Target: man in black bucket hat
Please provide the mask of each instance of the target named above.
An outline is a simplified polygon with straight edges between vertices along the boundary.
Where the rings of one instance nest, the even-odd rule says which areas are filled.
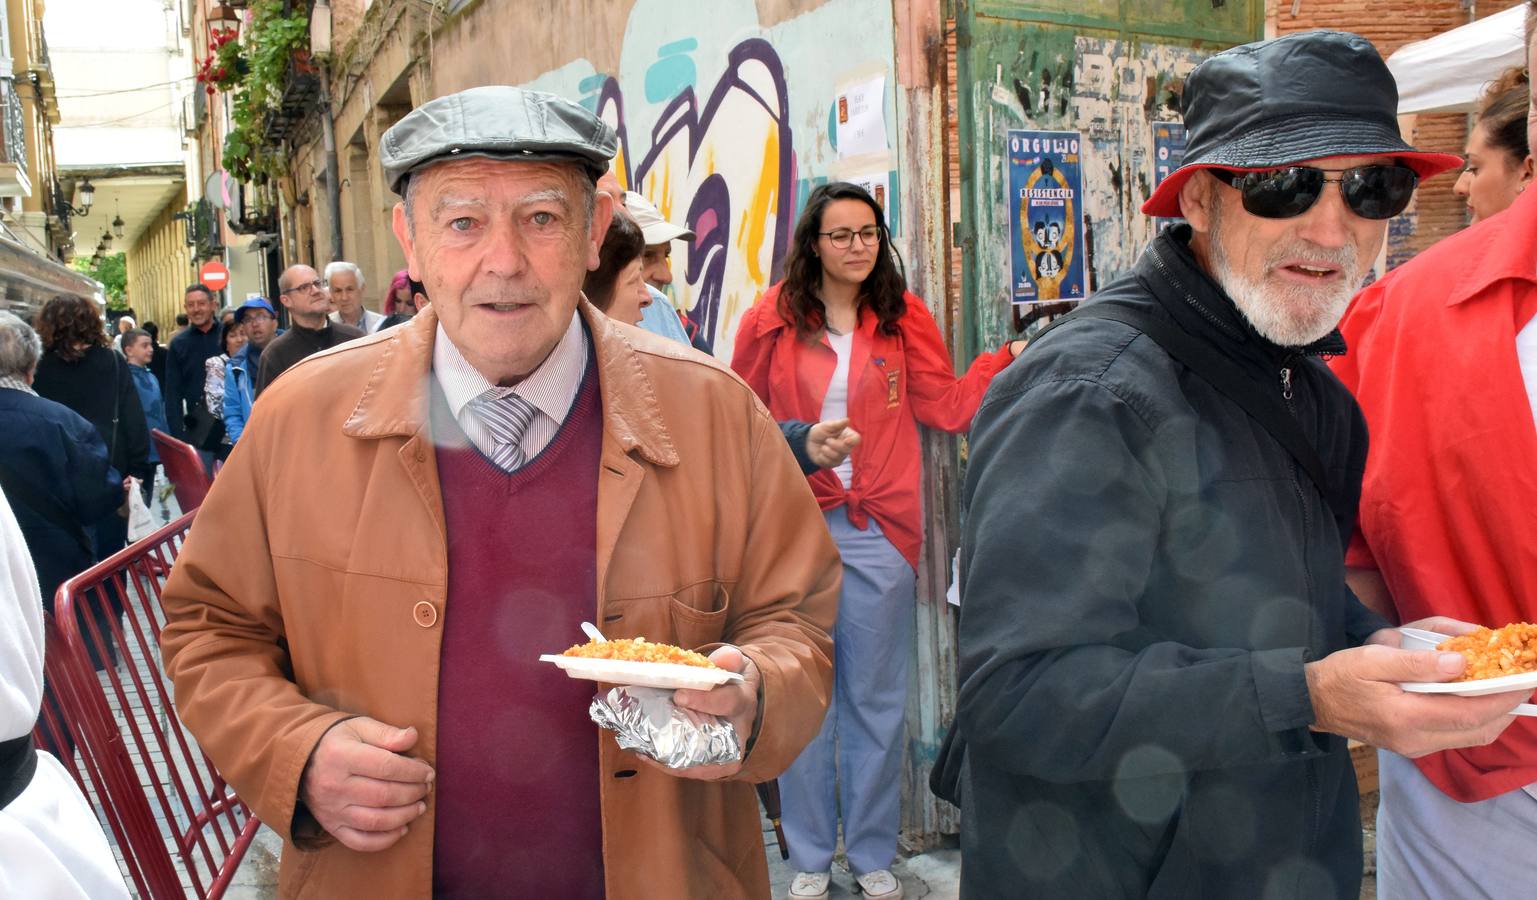
[[[1344,351],[1334,325],[1382,245],[1387,218],[1403,211],[1419,179],[1457,164],[1457,158],[1415,151],[1393,130],[1397,90],[1371,44],[1352,34],[1313,32],[1238,47],[1210,58],[1189,76],[1184,97],[1190,153],[1142,209],[1188,220],[1161,233],[1131,271],[1045,333],[991,387],[971,430],[961,562],[960,687],[955,728],[935,771],[934,790],[962,805],[963,898],[1114,898],[1357,897],[1362,869],[1358,797],[1347,737],[1413,754],[1493,740],[1522,695],[1464,697],[1405,692],[1399,683],[1451,681],[1464,669],[1461,655],[1399,649],[1399,635],[1345,587],[1342,553],[1354,517],[1366,447],[1364,420],[1350,396],[1317,357]]]

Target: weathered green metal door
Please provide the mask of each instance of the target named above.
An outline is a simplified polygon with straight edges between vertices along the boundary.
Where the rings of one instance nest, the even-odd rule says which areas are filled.
[[[1081,132],[1086,277],[1092,290],[1127,270],[1153,234],[1153,223],[1138,211],[1154,185],[1154,126],[1160,122],[1178,122],[1178,94],[1185,76],[1209,53],[1263,37],[1264,0],[957,0],[957,83],[962,211],[959,234],[963,256],[963,304],[968,355],[994,346],[1015,333],[1010,290],[1010,228],[1006,142],[1008,129]]]

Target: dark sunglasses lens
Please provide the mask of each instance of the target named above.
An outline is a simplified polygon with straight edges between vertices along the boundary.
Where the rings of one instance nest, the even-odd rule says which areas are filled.
[[[1254,215],[1266,218],[1288,218],[1300,215],[1312,206],[1320,195],[1324,182],[1324,174],[1321,170],[1301,167],[1294,167],[1268,173],[1257,173],[1245,176],[1239,182],[1245,210]]]
[[[1410,168],[1403,166],[1368,166],[1351,170],[1345,174],[1341,187],[1346,204],[1358,215],[1364,218],[1378,220],[1391,218],[1401,213],[1407,206],[1417,185],[1418,175]]]

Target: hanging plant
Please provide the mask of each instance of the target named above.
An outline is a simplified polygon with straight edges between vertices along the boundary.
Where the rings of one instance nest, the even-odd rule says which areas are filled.
[[[283,169],[283,149],[263,140],[261,129],[268,113],[279,108],[289,69],[289,62],[296,52],[306,49],[308,41],[308,19],[302,8],[286,14],[281,0],[254,0],[251,19],[229,62],[223,67],[227,77],[232,75],[231,129],[225,138],[222,159],[223,168],[242,181],[260,183],[281,173]],[[221,53],[234,41],[214,48]]]
[[[196,78],[210,95],[218,91],[230,91],[250,72],[250,66],[242,51],[242,45],[233,31],[218,34],[208,45],[209,55],[200,61]]]

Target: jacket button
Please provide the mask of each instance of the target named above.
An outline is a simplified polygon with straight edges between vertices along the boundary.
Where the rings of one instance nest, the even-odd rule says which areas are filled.
[[[413,612],[414,619],[419,626],[426,628],[434,626],[438,618],[438,613],[435,606],[431,602],[424,600],[416,603]]]

